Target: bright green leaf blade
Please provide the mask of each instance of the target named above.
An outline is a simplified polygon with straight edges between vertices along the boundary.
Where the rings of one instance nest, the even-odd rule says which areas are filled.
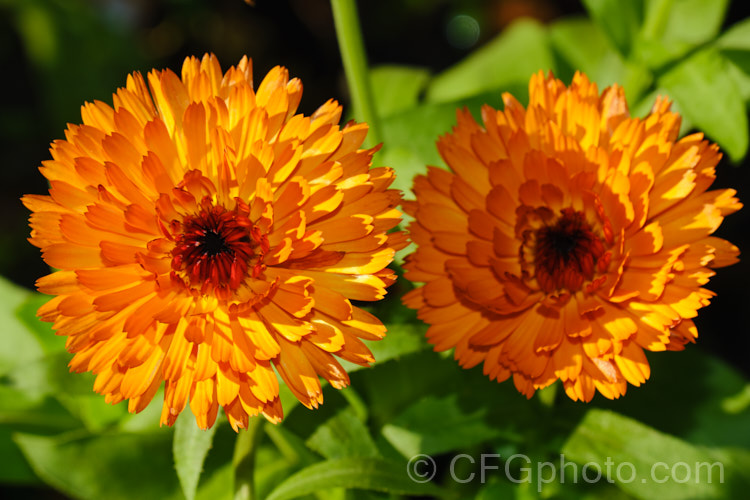
[[[729,49],[750,51],[750,17],[733,25],[718,38],[715,45],[721,49]]]
[[[420,94],[428,82],[430,75],[429,71],[425,69],[407,66],[388,65],[375,67],[370,71],[371,85],[377,114],[381,117],[386,117],[396,113],[416,106]]]
[[[465,413],[459,406],[455,394],[444,398],[426,397],[417,402],[383,427],[382,433],[392,446],[402,453],[404,457],[409,458],[419,454],[436,455],[482,443],[499,435],[499,431],[485,423],[484,412]]]
[[[695,54],[660,77],[658,82],[680,106],[685,116],[721,146],[735,162],[745,157],[748,145],[748,129],[747,114],[742,97],[734,81],[726,77],[728,65],[721,53],[714,49],[706,49]]]
[[[634,420],[609,411],[591,409],[585,416],[563,447],[562,452],[566,462],[572,461],[581,464],[593,464],[622,490],[641,499],[679,500],[684,499],[713,499],[732,498],[725,482],[730,477],[735,488],[742,479],[735,471],[726,470],[729,465],[720,462],[710,449],[692,445],[675,437],[663,434]],[[683,481],[689,474],[691,480]]]
[[[216,430],[216,425],[204,431],[199,428],[193,415],[189,412],[176,422],[173,440],[173,448],[174,464],[183,492],[188,500],[194,500],[204,461],[212,445],[214,435]]]
[[[510,84],[522,82],[526,85],[531,75],[539,70],[546,71],[555,69],[553,57],[549,48],[544,28],[537,22],[525,19],[515,22],[496,38],[454,66],[433,78],[427,90],[427,101],[444,102],[476,95],[493,90],[505,90]]]
[[[362,489],[396,494],[434,497],[441,496],[441,491],[431,482],[419,483],[413,481],[408,477],[406,464],[395,463],[376,458],[359,457],[323,461],[308,467],[294,474],[272,491],[266,500],[283,500],[295,498],[333,488]]]
[[[35,336],[42,346],[45,352],[49,354],[61,352],[65,351],[66,336],[56,336],[51,323],[41,321],[36,314],[37,310],[48,301],[52,297],[39,293],[31,293],[28,297],[16,310],[16,316]]]
[[[667,43],[674,41],[688,42],[692,47],[713,40],[719,32],[725,17],[729,1],[725,0],[674,0],[666,20],[662,39]]]
[[[735,82],[743,98],[747,102],[750,98],[750,19],[746,19],[735,24],[730,28],[716,41],[715,46],[718,47],[730,63],[729,75]]]
[[[316,429],[306,443],[310,448],[328,459],[335,459],[351,457],[378,457],[379,453],[365,425],[355,415],[351,409],[346,409],[330,419]]]
[[[229,486],[233,481],[233,468],[230,460],[225,465],[209,476],[203,476],[195,498],[198,500],[231,500],[234,495]]]
[[[647,69],[641,65],[627,62],[613,49],[609,41],[601,31],[599,27],[586,18],[565,18],[549,26],[549,34],[553,50],[560,54],[562,60],[569,65],[569,75],[560,74],[556,75],[566,80],[571,79],[574,71],[578,70],[584,73],[602,89],[615,83],[621,85],[624,89],[628,102],[636,102],[653,81],[653,77]]]
[[[164,431],[147,434],[129,434],[125,433],[94,436],[71,433],[53,437],[46,437],[27,434],[15,434],[14,439],[37,475],[50,485],[69,496],[86,500],[131,500],[135,498],[149,498],[166,500],[183,498],[174,472],[170,450],[170,432]]]
[[[643,0],[583,0],[583,3],[593,20],[602,28],[614,45],[624,56],[628,56],[634,39],[639,32],[643,21],[643,11],[644,7]]]
[[[37,359],[42,356],[44,352],[40,343],[35,336],[24,323],[17,318],[16,311],[33,293],[17,286],[0,277],[0,326],[0,344],[2,348],[0,352],[0,374],[5,374],[15,367],[20,366]]]
[[[727,6],[727,0],[655,0],[646,3],[646,11],[642,30],[633,50],[635,60],[641,61],[651,68],[660,68],[683,57],[691,50],[715,38],[722,24]]]

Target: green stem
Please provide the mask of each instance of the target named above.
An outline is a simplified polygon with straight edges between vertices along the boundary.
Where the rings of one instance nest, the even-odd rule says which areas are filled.
[[[350,93],[355,119],[360,122],[366,122],[370,128],[364,144],[369,147],[381,142],[378,116],[375,111],[367,60],[355,0],[331,0],[334,21],[343,64]]]
[[[253,500],[255,497],[254,480],[255,457],[258,446],[263,435],[262,431],[265,420],[262,416],[256,416],[249,419],[247,430],[238,432],[236,440],[233,459],[234,475],[234,500]]]

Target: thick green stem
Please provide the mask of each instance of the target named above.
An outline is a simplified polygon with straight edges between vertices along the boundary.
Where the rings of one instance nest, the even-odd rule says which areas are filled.
[[[265,421],[264,417],[258,416],[249,419],[248,430],[238,432],[236,440],[233,459],[234,475],[234,500],[254,500],[255,496],[254,481],[255,456],[259,444],[263,434],[262,431]]]
[[[365,145],[372,146],[381,142],[378,118],[375,110],[367,61],[355,0],[331,0],[334,21],[343,64],[352,102],[354,118],[360,122],[368,122],[369,130]]]

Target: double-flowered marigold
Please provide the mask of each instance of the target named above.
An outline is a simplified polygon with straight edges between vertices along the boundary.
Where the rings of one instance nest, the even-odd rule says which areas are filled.
[[[455,348],[455,358],[467,369],[483,362],[484,374],[501,382],[511,376],[518,390],[528,396],[560,379],[569,398],[589,402],[597,390],[610,399],[625,394],[628,383],[640,386],[650,375],[644,351],[678,350],[698,336],[692,319],[714,294],[702,287],[714,273],[711,269],[735,263],[739,250],[725,240],[710,236],[726,216],[741,208],[733,189],[709,191],[721,153],[698,133],[677,140],[681,120],[665,99],[658,99],[647,118],[630,117],[622,88],[615,85],[601,93],[583,74],[576,74],[570,87],[541,72],[531,77],[527,109],[506,93],[504,112],[484,106],[480,126],[467,111],[459,112],[457,127],[438,141],[438,149],[452,172],[434,167],[414,181],[416,200],[405,204],[405,211],[416,218],[409,228],[418,249],[406,259],[407,278],[426,284],[405,296],[406,305],[418,309],[420,318],[430,325],[427,335],[437,351]]]
[[[348,376],[336,357],[364,366],[374,359],[362,340],[381,339],[386,329],[375,317],[351,304],[350,299],[373,301],[382,298],[395,275],[386,267],[407,238],[391,230],[400,220],[398,192],[387,189],[394,176],[389,168],[369,168],[374,149],[359,149],[367,133],[367,124],[338,125],[342,108],[330,100],[309,117],[296,113],[303,86],[282,67],[273,68],[254,90],[250,61],[246,57],[224,74],[214,56],[186,59],[181,78],[169,70],[130,75],[113,97],[114,107],[98,101],[82,106],[82,125],[69,125],[65,140],[55,141],[41,171],[50,183],[49,196],[26,195],[22,200],[31,211],[31,242],[42,249],[45,262],[60,270],[38,280],[38,290],[55,296],[38,313],[66,338],[73,371],[96,373],[95,389],[113,403],[128,399],[130,412],[144,409],[164,382],[162,422],[171,425],[188,402],[201,428],[213,426],[220,405],[235,429],[247,426],[249,416],[260,414],[275,422],[282,418],[276,370],[293,394],[308,408],[322,403],[319,374],[338,389],[348,385]]]

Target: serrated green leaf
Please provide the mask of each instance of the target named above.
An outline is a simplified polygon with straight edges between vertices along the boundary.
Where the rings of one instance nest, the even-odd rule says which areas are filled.
[[[425,87],[430,77],[430,73],[427,69],[408,66],[385,65],[375,67],[370,70],[371,85],[376,111],[380,117],[386,117],[413,107],[417,104],[420,94]]]
[[[465,413],[458,405],[456,395],[451,395],[443,398],[425,397],[417,402],[383,427],[381,432],[394,448],[407,458],[420,454],[436,455],[481,443],[498,436],[498,430],[488,425],[484,419],[484,412],[480,411]]]
[[[176,421],[173,439],[173,449],[174,465],[185,497],[189,500],[194,500],[204,461],[212,445],[214,435],[216,430],[216,425],[204,431],[199,428],[193,414],[189,413]]]
[[[643,21],[643,11],[644,7],[643,0],[583,0],[584,5],[592,18],[612,42],[613,46],[617,48],[623,56],[628,56],[634,39],[639,32]]]
[[[663,434],[641,423],[613,412],[596,409],[590,409],[563,447],[562,452],[566,460],[584,464],[593,464],[622,490],[641,499],[677,500],[684,499],[717,499],[732,498],[731,488],[750,486],[743,483],[742,476],[727,464],[720,461],[711,449],[693,445],[670,435]],[[731,486],[724,483],[731,480]]]
[[[331,418],[315,430],[306,443],[309,448],[328,459],[336,459],[350,457],[378,457],[379,453],[368,430],[362,422],[357,418],[352,410],[347,408]]]
[[[658,82],[680,106],[685,116],[721,146],[735,162],[745,157],[748,145],[748,129],[747,114],[742,97],[734,81],[726,77],[727,62],[718,50],[709,48],[695,54],[668,71],[659,78]]]
[[[272,491],[266,500],[286,500],[333,488],[362,489],[405,495],[441,497],[441,490],[431,483],[416,483],[408,477],[406,464],[396,463],[377,458],[358,457],[323,461],[310,466],[294,474]]]
[[[546,71],[555,69],[553,56],[549,48],[545,30],[539,23],[527,19],[523,19],[512,24],[497,37],[454,66],[433,78],[427,89],[427,101],[444,102],[460,99],[498,89],[505,90],[510,84],[522,82],[526,86],[531,75],[539,70]]]
[[[13,439],[19,446],[35,473],[48,484],[71,497],[86,500],[99,500],[105,498],[109,500],[131,500],[135,498],[148,498],[168,500],[182,498],[177,478],[174,472],[170,450],[170,431],[161,431],[152,433],[136,434],[83,435],[79,432],[69,433],[53,437],[38,436],[29,434],[16,434]]]

